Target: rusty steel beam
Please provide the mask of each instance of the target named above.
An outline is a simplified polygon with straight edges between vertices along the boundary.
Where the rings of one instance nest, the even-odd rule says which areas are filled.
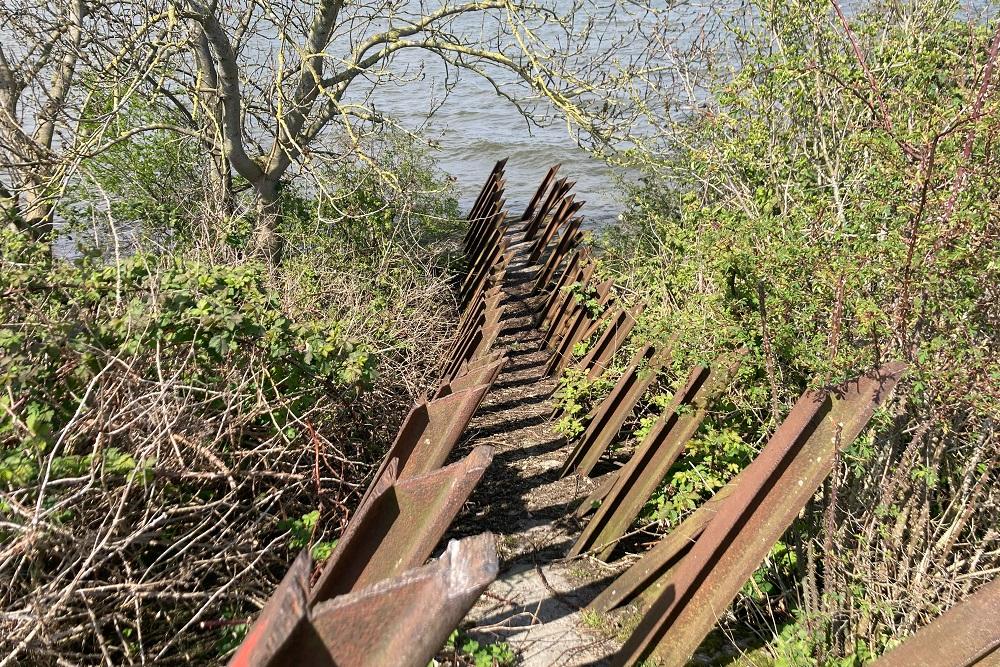
[[[554,373],[560,373],[573,359],[573,352],[577,344],[584,339],[586,332],[591,331],[598,318],[594,317],[587,306],[582,303],[578,305],[576,317],[572,321],[568,320],[561,332],[557,333],[558,342],[554,352],[544,370],[544,375],[548,376]],[[615,297],[611,290],[614,281],[610,279],[597,287],[598,305],[603,311],[614,303]]]
[[[600,507],[601,503],[614,484],[620,469],[616,469],[611,471],[590,479],[593,484],[593,489],[589,495],[584,499],[573,513],[574,518],[582,521],[586,516]]]
[[[288,665],[322,665],[326,667],[426,667],[485,589],[496,578],[498,567],[495,538],[489,533],[452,542],[439,559],[373,586],[320,603],[313,608],[311,627],[315,632],[312,638],[303,638],[296,656],[289,656]],[[325,648],[329,657],[327,662],[309,662],[318,652],[308,650],[317,644]]]
[[[506,279],[507,268],[513,256],[513,251],[507,252],[507,254],[497,258],[493,268],[489,271],[483,280],[473,287],[468,296],[461,300],[463,312],[467,311],[471,305],[481,300],[485,300],[487,296],[497,290],[501,291]]]
[[[504,327],[503,323],[498,323],[478,330],[473,336],[468,349],[462,356],[456,358],[443,377],[449,381],[458,375],[463,366],[472,364],[478,360],[489,355],[492,346]]]
[[[527,261],[530,265],[540,261],[544,254],[545,260],[538,272],[539,276],[535,284],[546,284],[551,278],[551,274],[562,261],[570,250],[582,242],[584,235],[580,230],[583,220],[582,216],[576,216],[569,219],[561,229],[561,233],[552,249],[548,250],[548,243],[539,247],[537,252],[532,251]]]
[[[644,302],[636,306],[628,310],[619,307],[614,313],[610,324],[597,339],[577,365],[578,368],[587,370],[587,379],[593,381],[603,373],[607,366],[627,340],[645,306]]]
[[[592,259],[589,249],[584,249],[576,254],[575,259],[580,258],[577,262],[572,261],[538,312],[537,318],[538,326],[546,331],[550,328],[551,323],[560,316],[562,310],[568,307],[568,303],[570,287],[577,283],[584,285],[588,284],[597,266]]]
[[[493,312],[483,315],[486,319],[481,326],[471,331],[468,337],[458,349],[443,373],[442,377],[449,380],[457,376],[463,365],[486,355],[504,327],[502,320],[505,306],[501,306]]]
[[[467,219],[470,223],[470,228],[466,233],[466,242],[471,235],[471,232],[481,225],[484,217],[487,217],[495,211],[495,204],[503,195],[506,183],[504,172],[499,172],[490,177],[485,183],[479,197],[470,210]]]
[[[671,531],[599,594],[588,606],[588,610],[605,613],[638,599],[644,602],[639,606],[644,609],[663,591],[674,566],[686,555],[692,545],[718,511],[721,504],[739,484],[743,478],[741,473],[721,488],[677,527]],[[603,495],[599,486],[594,495],[603,497],[617,476],[616,472],[609,474]],[[577,513],[583,512],[586,508],[582,504]]]
[[[384,580],[425,562],[493,459],[494,449],[488,446],[478,446],[463,460],[419,476],[397,480],[384,477],[367,502],[358,509],[324,567],[322,573],[311,594],[311,602],[315,604]]]
[[[502,196],[505,184],[504,176],[502,170],[490,174],[468,215],[467,219],[470,223],[465,235],[463,242],[467,244],[469,240],[482,223],[484,218],[495,211],[495,204]]]
[[[609,395],[591,411],[588,426],[579,438],[561,470],[560,477],[564,477],[574,472],[582,476],[589,476],[603,454],[614,440],[625,421],[642,395],[656,379],[656,374],[667,354],[658,352],[649,344],[637,352]]]
[[[442,377],[440,386],[438,391],[440,395],[435,395],[434,399],[456,391],[450,387],[449,383],[459,378],[460,376],[478,371],[494,364],[502,360],[506,363],[506,353],[502,350],[495,350],[485,354],[479,355],[470,361],[463,362],[453,375]],[[448,386],[450,390],[440,393],[445,386]]]
[[[230,667],[282,667],[286,665],[308,665],[314,667],[375,667],[392,664],[407,667],[425,667],[488,585],[495,580],[498,568],[495,537],[490,532],[449,543],[441,556],[426,565],[408,570],[394,577],[308,608],[308,579],[312,564],[307,552],[303,551],[230,662]]]
[[[561,333],[559,342],[556,348],[556,354],[550,359],[547,370],[547,374],[562,372],[573,359],[573,351],[578,343],[593,337],[601,320],[616,302],[617,298],[612,289],[614,285],[613,279],[609,279],[596,287],[596,294],[601,314],[595,317],[585,305],[581,303],[580,316],[576,322],[564,326]]]
[[[832,469],[836,451],[851,444],[867,424],[876,408],[885,401],[906,366],[895,362],[829,391],[806,391],[758,457],[745,470],[741,482],[723,502],[686,555],[668,575],[658,598],[651,604],[631,636],[613,660],[614,665],[630,665],[652,657],[667,667],[685,664],[750,577]]]
[[[548,171],[542,180],[538,188],[532,197],[520,219],[521,222],[526,222],[533,216],[535,208],[540,200],[546,193],[556,174],[560,168],[562,164],[554,164]]]
[[[459,322],[458,330],[453,341],[445,357],[450,358],[458,346],[469,334],[474,326],[481,326],[480,318],[487,312],[495,311],[499,308],[504,295],[500,286],[496,285],[491,288],[482,291],[477,298],[471,300],[461,316]]]
[[[489,354],[478,357],[462,366],[462,372],[469,372],[492,364],[500,360],[507,361],[506,356],[506,351],[502,350],[493,350]]]
[[[502,179],[493,185],[491,193],[470,225],[463,242],[467,254],[474,254],[473,249],[482,243],[483,238],[496,224],[496,218],[503,212],[504,202],[504,182]]]
[[[467,302],[476,292],[478,287],[499,265],[504,266],[504,256],[507,251],[509,244],[508,240],[499,235],[497,235],[498,242],[492,246],[488,253],[484,254],[470,273],[468,273],[459,290],[462,299]]]
[[[482,238],[477,239],[475,245],[469,247],[466,254],[468,259],[468,274],[465,281],[470,282],[472,276],[488,268],[492,263],[491,259],[504,237],[504,231],[502,226],[506,213],[502,212],[497,215],[497,224],[485,230]]]
[[[571,227],[560,237],[560,241],[556,248],[549,254],[543,266],[539,269],[531,294],[537,294],[541,292],[548,286],[557,270],[563,263],[569,253],[582,243],[584,236],[579,227],[583,218],[575,218],[571,223]]]
[[[308,591],[312,565],[308,550],[302,550],[254,622],[241,644],[228,663],[229,667],[266,667],[284,664],[283,649],[308,621],[309,597]]]
[[[483,216],[481,224],[474,233],[466,245],[466,254],[470,257],[474,257],[479,254],[482,249],[489,244],[495,233],[503,234],[506,228],[505,224],[507,212],[505,208],[506,200],[502,197],[491,205],[492,209],[489,214]]]
[[[455,367],[458,360],[463,358],[471,345],[475,344],[474,339],[481,331],[487,320],[492,314],[485,307],[477,310],[475,315],[459,333],[445,357],[442,366],[442,377],[449,375]]]
[[[547,321],[543,321],[542,325],[544,330],[541,341],[538,346],[540,350],[552,347],[553,343],[560,335],[565,326],[575,317],[580,306],[572,289],[573,285],[579,284],[581,289],[585,290],[590,287],[596,265],[590,263],[586,266],[582,267],[578,273],[580,280],[570,283],[564,287],[553,306],[551,315]]]
[[[458,329],[444,356],[445,359],[453,359],[458,349],[465,341],[475,328],[481,327],[485,320],[486,313],[497,309],[503,296],[495,293],[499,290],[494,289],[484,293],[481,298],[471,301],[465,309],[459,321]]]
[[[439,386],[432,398],[436,399],[462,392],[473,387],[483,385],[490,388],[500,373],[508,360],[501,352],[492,354],[487,357],[487,363],[469,368],[468,363],[461,367],[455,377],[445,381]]]
[[[470,211],[470,214],[475,211],[487,194],[487,189],[491,183],[495,181],[499,177],[501,177],[505,168],[508,158],[504,158],[498,161],[497,161],[484,181],[483,187],[477,197]]]
[[[563,339],[565,330],[575,319],[582,306],[576,298],[576,293],[571,289],[574,283],[570,283],[559,297],[558,306],[547,324],[538,349],[551,348],[554,341]],[[586,266],[582,267],[579,283],[580,289],[577,293],[585,291],[590,289],[596,266],[593,262],[588,262]],[[602,285],[610,287],[607,280]]]
[[[429,401],[419,401],[408,413],[365,494],[359,503],[359,507],[364,505],[376,489],[381,487],[384,479],[390,472],[397,481],[427,473],[441,467],[457,443],[489,389],[489,385],[479,384],[462,391]]]
[[[542,205],[525,227],[524,234],[522,238],[522,242],[527,242],[533,240],[541,225],[541,224],[550,213],[556,203],[565,197],[575,184],[575,182],[571,182],[564,178],[556,181]]]
[[[489,202],[489,209],[484,211],[470,231],[464,245],[467,257],[473,258],[480,252],[494,231],[502,229],[506,212],[504,208],[505,202],[502,191],[497,193],[496,199]],[[470,260],[470,265],[475,263]]]
[[[521,241],[526,242],[533,239],[541,222],[549,213],[554,204],[562,198],[569,189],[567,186],[568,180],[565,178],[561,178],[554,181],[541,203],[533,212],[531,217],[526,222],[524,226],[524,232]]]
[[[468,264],[467,270],[463,279],[459,285],[459,292],[464,294],[469,289],[471,285],[477,282],[482,274],[489,271],[494,263],[499,252],[502,235],[499,231],[496,231],[491,242],[488,247],[484,247],[481,252],[475,252],[471,251],[467,254]]]
[[[449,378],[455,375],[462,362],[471,360],[477,352],[485,350],[483,345],[484,331],[491,331],[502,321],[506,306],[500,306],[495,308],[482,310],[476,318],[470,324],[451,352],[445,366],[444,372]]]
[[[459,296],[461,303],[466,304],[475,298],[485,288],[494,272],[504,270],[509,262],[510,256],[507,251],[508,241],[504,240],[492,252],[487,261],[476,274],[470,274],[466,284],[460,289]],[[493,284],[500,284],[497,280]]]
[[[981,587],[974,593],[952,607],[874,663],[871,667],[995,667],[1000,664],[1000,577]]]
[[[611,555],[617,542],[627,531],[706,417],[711,403],[729,386],[747,351],[744,347],[734,355],[719,357],[710,368],[699,366],[692,369],[684,386],[675,393],[671,402],[660,415],[647,435],[628,461],[618,472],[592,518],[567,554],[572,557],[589,550],[606,562]],[[585,503],[593,505],[594,498],[588,498]]]
[[[571,279],[577,274],[580,263],[590,251],[586,248],[577,248],[570,256],[569,260],[559,273],[554,285],[540,305],[536,307],[536,315],[544,314],[548,310],[559,295],[563,286],[570,283]],[[532,291],[533,294],[541,294],[549,284],[550,279],[536,281],[535,285]]]
[[[576,202],[571,194],[570,196],[564,199],[562,204],[550,220],[540,235],[536,238],[531,247],[527,261],[530,265],[538,262],[543,252],[549,245],[557,232],[567,221],[578,220],[573,217],[585,203],[584,201]]]
[[[553,232],[553,228],[558,226],[567,216],[574,203],[575,195],[569,194],[559,200],[558,204],[552,212],[540,234],[533,239],[529,248],[529,264],[534,263],[533,257],[540,242]],[[548,240],[543,241],[547,244]]]

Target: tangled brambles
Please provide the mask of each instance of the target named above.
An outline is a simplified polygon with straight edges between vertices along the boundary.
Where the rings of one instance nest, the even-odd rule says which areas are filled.
[[[72,262],[51,258],[47,248],[18,233],[4,232],[0,242],[2,321],[0,332],[0,576],[7,583],[0,597],[0,659],[6,664],[50,664],[215,661],[239,643],[247,619],[258,611],[300,547],[311,545],[318,558],[328,554],[369,474],[415,396],[425,388],[451,330],[452,301],[439,255],[394,241],[368,248],[319,234],[277,267],[237,261],[209,264],[178,251],[169,256],[139,253],[113,264],[87,256]]]

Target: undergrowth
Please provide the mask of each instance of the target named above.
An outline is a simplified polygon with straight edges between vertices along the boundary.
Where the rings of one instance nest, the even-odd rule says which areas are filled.
[[[739,596],[721,630],[734,634],[757,633],[772,664],[860,664],[883,652],[993,576],[1000,563],[1000,467],[996,421],[1000,414],[1000,322],[997,318],[1000,238],[996,152],[998,102],[993,94],[998,35],[982,23],[960,19],[955,3],[864,4],[844,23],[826,2],[755,3],[749,17],[722,24],[724,35],[712,37],[727,56],[705,69],[705,50],[674,51],[674,61],[699,93],[690,114],[650,115],[660,143],[635,150],[630,163],[645,175],[631,190],[623,222],[598,236],[603,271],[614,276],[621,294],[641,296],[648,305],[629,347],[649,342],[672,349],[671,363],[643,403],[647,414],[691,366],[745,345],[750,352],[724,399],[718,402],[639,519],[668,530],[734,475],[760,450],[804,389],[838,383],[892,360],[906,360],[910,369],[891,400],[860,437],[838,456],[834,472]],[[586,427],[578,418],[603,394],[571,375],[563,381],[564,431],[569,436]]]
[[[329,197],[287,186],[282,195],[291,244],[281,265],[250,261],[240,247],[238,212],[227,232],[212,240],[193,233],[146,237],[139,228],[127,253],[114,240],[114,229],[103,229],[70,257],[53,257],[46,246],[8,229],[0,233],[0,573],[6,583],[0,595],[0,652],[23,664],[216,662],[233,650],[299,550],[308,547],[317,559],[327,557],[405,411],[437,375],[436,365],[453,327],[453,298],[446,278],[452,258],[456,205],[418,152],[385,152],[381,168],[392,169],[409,190],[387,186],[362,164],[343,166],[325,179]],[[110,180],[99,184],[109,198],[132,196]],[[66,209],[93,216],[92,201]]]

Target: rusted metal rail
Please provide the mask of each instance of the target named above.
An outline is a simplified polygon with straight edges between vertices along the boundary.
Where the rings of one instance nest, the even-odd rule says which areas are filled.
[[[602,374],[632,335],[644,306],[617,303],[612,281],[598,283],[590,250],[584,246],[573,183],[557,176],[558,164],[549,170],[518,220],[507,224],[505,159],[495,164],[470,210],[464,244],[468,268],[455,285],[461,312],[457,334],[443,361],[432,400],[421,399],[410,411],[335,549],[310,587],[313,565],[305,551],[296,560],[231,661],[234,667],[266,667],[290,664],[357,666],[427,664],[497,572],[496,542],[489,534],[450,543],[441,557],[425,565],[493,459],[493,448],[481,445],[457,462],[443,466],[507,361],[504,353],[492,350],[505,325],[504,289],[514,257],[532,270],[535,324],[544,329],[542,346],[551,352],[544,374],[560,373],[572,362],[592,380]],[[593,600],[589,608],[604,611],[638,600],[642,619],[614,660],[621,666],[654,657],[665,665],[683,665],[831,470],[836,452],[852,443],[902,375],[903,364],[888,364],[877,371],[830,390],[806,392],[755,460]],[[595,490],[574,513],[578,519],[594,513],[568,555],[590,552],[606,559],[680,456],[715,402],[731,385],[745,350],[693,369],[626,464],[599,479]],[[994,581],[881,660],[882,667],[907,664],[980,665],[997,663],[999,585]],[[669,356],[670,345],[639,348],[607,398],[592,409],[586,428],[571,450],[560,473],[590,476]],[[587,352],[574,361],[574,350],[588,340]],[[949,638],[962,645],[945,651]]]
[[[569,308],[573,299],[569,289],[575,285],[583,287],[588,285],[597,266],[591,259],[589,250],[584,249],[577,252],[561,276],[555,287],[542,304],[539,311],[538,325],[547,331],[552,330],[552,323],[560,319],[564,310]],[[547,340],[543,339],[542,346],[547,345]]]
[[[636,324],[644,308],[644,304],[641,303],[630,309],[619,307],[607,313],[608,325],[590,347],[585,355],[576,365],[578,369],[587,370],[587,380],[593,380],[601,376],[613,358],[624,345]]]
[[[367,503],[359,508],[324,567],[312,593],[313,603],[356,590],[421,564],[428,558],[492,460],[493,447],[479,446],[463,459],[446,467],[418,476],[396,480],[391,473],[380,478]]]
[[[440,382],[432,400],[420,400],[405,418],[395,439],[313,588],[309,586],[313,564],[306,550],[299,555],[229,663],[234,667],[276,667],[280,665],[311,665],[347,667],[394,665],[425,667],[498,571],[494,536],[487,534],[451,543],[439,560],[424,565],[492,460],[493,447],[479,446],[458,462],[442,467],[507,360],[491,348],[503,325],[502,287],[513,253],[508,248],[504,188],[504,159],[495,164],[469,213],[469,227],[464,240],[469,269],[456,288],[462,308],[458,332],[442,366]]]
[[[549,215],[558,205],[576,183],[563,178],[555,181],[549,190],[547,195],[540,206],[534,211],[532,216],[525,226],[522,242],[532,241]]]
[[[555,345],[553,353],[543,372],[547,376],[560,372],[572,361],[575,347],[592,329],[600,315],[603,311],[611,307],[615,300],[612,288],[614,282],[610,279],[595,287],[599,313],[595,314],[591,310],[590,304],[586,301],[576,303],[573,311],[560,326],[558,322],[555,327],[556,331],[554,338]]]
[[[617,436],[619,431],[641,397],[655,380],[665,354],[657,352],[653,346],[647,345],[635,353],[630,363],[608,396],[590,412],[588,425],[567,458],[561,471],[561,477],[574,473],[589,477],[600,458]]]
[[[358,591],[309,606],[309,580],[312,564],[307,551],[303,550],[254,624],[240,648],[230,661],[230,667],[275,667],[289,665],[306,665],[322,667],[377,667],[390,664],[408,667],[425,667],[485,588],[495,579],[498,569],[495,538],[488,533],[450,543],[440,558]]]
[[[1000,578],[996,578],[960,602],[875,662],[872,667],[997,667],[1000,663]]]
[[[520,221],[525,222],[529,221],[534,215],[536,207],[548,191],[561,165],[557,164],[550,168],[540,183],[538,188],[530,200],[524,212],[520,218]]]
[[[388,473],[391,463],[395,472],[396,480],[400,480],[426,473],[441,467],[458,441],[492,383],[476,385],[462,391],[429,401],[422,401],[416,404],[407,415],[379,470],[375,474],[373,483],[358,505],[363,506],[382,478]]]
[[[850,445],[867,424],[877,406],[883,403],[906,367],[895,362],[830,391],[806,391],[758,457],[741,473],[728,498],[717,505],[717,510],[685,556],[667,573],[656,600],[649,606],[632,635],[615,657],[614,665],[631,665],[651,657],[668,666],[685,664],[742,587],[832,469],[835,452]]]
[[[574,556],[586,551],[593,551],[600,559],[607,560],[613,551],[616,542],[628,529],[707,415],[710,404],[729,386],[746,352],[742,349],[732,358],[721,357],[709,368],[698,366],[691,371],[685,384],[674,396],[671,403],[659,417],[648,434],[627,463],[615,473],[613,484],[601,487],[607,490],[601,495],[594,494],[585,500],[582,507],[599,503],[594,515],[570,550],[567,555]]]

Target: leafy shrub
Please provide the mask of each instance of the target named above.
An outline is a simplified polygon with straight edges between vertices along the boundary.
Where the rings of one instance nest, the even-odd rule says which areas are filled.
[[[710,419],[648,512],[675,515],[686,507],[690,471],[720,481],[737,469],[728,465],[711,475],[713,461],[730,447],[734,463],[759,448],[805,387],[836,383],[897,358],[911,366],[893,400],[855,444],[840,456],[832,477],[786,538],[797,554],[794,579],[802,581],[751,619],[798,607],[813,639],[807,650],[813,660],[832,663],[881,653],[891,638],[904,636],[985,580],[998,565],[998,483],[996,421],[999,416],[998,224],[997,99],[988,90],[993,37],[981,23],[959,21],[953,3],[925,3],[905,9],[880,5],[856,6],[849,34],[828,3],[778,3],[756,2],[745,22],[726,22],[727,57],[709,66],[694,60],[685,75],[702,76],[693,87],[703,92],[692,114],[650,118],[662,132],[658,151],[634,154],[646,178],[632,193],[623,225],[603,235],[603,261],[625,289],[650,296],[639,337],[662,342],[676,333],[675,370],[743,345],[751,350],[726,406]],[[849,38],[856,39],[865,62],[857,58]]]
[[[52,258],[46,248],[8,231],[0,235],[0,471],[0,576],[10,583],[0,595],[5,620],[0,648],[28,663],[87,662],[214,662],[238,645],[249,624],[301,548],[310,548],[317,560],[328,556],[370,474],[415,396],[435,378],[439,356],[453,329],[453,298],[447,283],[455,202],[415,152],[395,175],[427,187],[407,194],[346,168],[326,185],[354,184],[340,199],[354,198],[350,208],[335,209],[288,186],[282,194],[294,239],[281,266],[247,263],[233,234],[212,240],[175,233],[168,254],[137,251],[123,258],[102,234],[74,260]],[[128,200],[129,191],[109,189],[106,194]],[[152,244],[139,232],[136,248]],[[377,229],[365,225],[378,216]]]

